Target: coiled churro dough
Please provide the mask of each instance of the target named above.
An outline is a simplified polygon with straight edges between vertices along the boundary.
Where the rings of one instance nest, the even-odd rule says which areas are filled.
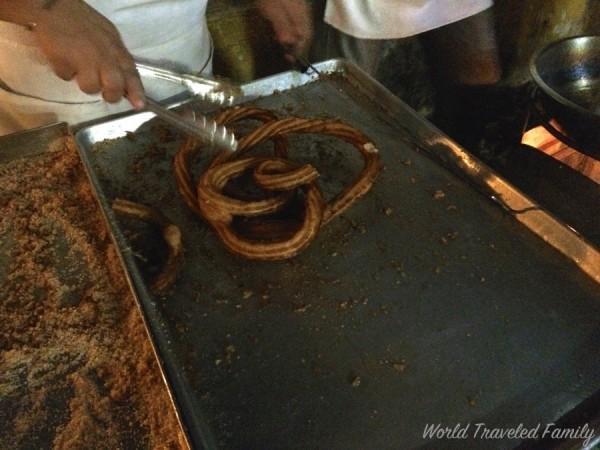
[[[190,137],[182,145],[174,159],[174,170],[179,191],[188,207],[211,225],[229,251],[249,259],[264,260],[280,260],[293,257],[307,247],[314,239],[319,229],[348,208],[371,189],[381,167],[379,155],[376,147],[364,134],[352,127],[337,120],[309,119],[294,117],[279,119],[270,111],[251,107],[234,107],[221,112],[215,119],[218,124],[226,125],[245,119],[259,120],[263,124],[239,139],[238,151],[233,154],[224,152],[215,157],[207,169],[196,182],[192,179],[190,166],[201,148],[196,140]],[[310,164],[302,165],[287,159],[287,135],[295,133],[322,134],[336,137],[353,145],[360,153],[364,161],[363,168],[355,180],[333,199],[326,204],[316,181],[320,173]],[[287,206],[297,190],[301,191],[304,210],[303,218],[291,234],[282,238],[272,239],[285,224],[280,224],[274,227],[265,226],[263,236],[251,239],[236,232],[232,224],[234,217],[253,217],[273,214]],[[263,199],[247,201],[231,197],[223,192],[227,182],[251,170],[255,184],[270,195]],[[275,157],[246,156],[249,150],[267,140],[273,140]]]

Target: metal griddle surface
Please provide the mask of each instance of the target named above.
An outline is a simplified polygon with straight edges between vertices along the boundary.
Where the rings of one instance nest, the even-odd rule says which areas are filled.
[[[226,448],[389,448],[438,447],[440,442],[421,439],[425,424],[486,423],[487,427],[528,426],[554,421],[597,390],[600,378],[600,292],[597,285],[568,260],[520,224],[487,197],[400,138],[407,123],[415,123],[414,114],[407,109],[390,117],[378,99],[366,96],[341,73],[262,98],[254,103],[286,115],[339,117],[373,138],[386,165],[372,191],[342,216],[323,229],[314,243],[299,257],[285,262],[250,262],[228,254],[208,227],[187,211],[177,192],[169,163],[181,139],[175,134],[165,143],[156,121],[142,126],[134,137],[101,141],[128,126],[127,118],[85,129],[78,136],[83,155],[118,242],[183,421],[193,443]],[[182,229],[186,247],[185,263],[175,288],[163,298],[151,298],[123,234],[123,223],[117,221],[107,206],[116,195],[158,207]],[[362,163],[347,144],[317,136],[292,138],[293,157],[314,163],[322,173],[321,185],[328,196],[337,191]],[[474,441],[472,447],[505,448],[518,442],[502,440]],[[286,81],[282,76],[265,83],[265,91]],[[437,133],[425,121],[421,124],[428,133]]]

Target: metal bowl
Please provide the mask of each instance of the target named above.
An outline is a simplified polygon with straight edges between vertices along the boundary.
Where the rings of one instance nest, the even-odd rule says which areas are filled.
[[[530,67],[531,74],[541,94],[540,98],[546,113],[556,120],[570,137],[596,155],[600,155],[600,36],[580,36],[568,38],[552,43],[535,54],[531,60]]]

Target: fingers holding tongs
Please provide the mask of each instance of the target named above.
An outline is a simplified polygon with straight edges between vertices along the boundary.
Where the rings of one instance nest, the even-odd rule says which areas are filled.
[[[309,61],[294,45],[289,44],[287,45],[283,45],[283,51],[287,60],[293,62],[301,73],[306,73],[310,71],[318,76],[321,76],[321,72],[313,65]]]
[[[296,60],[296,64],[298,65],[301,72],[306,73],[310,70],[311,71],[318,76],[321,76],[321,72],[304,57],[300,55],[301,56],[297,55],[295,56]]]

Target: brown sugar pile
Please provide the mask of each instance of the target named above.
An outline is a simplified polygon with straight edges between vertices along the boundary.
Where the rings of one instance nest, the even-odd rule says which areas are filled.
[[[75,150],[66,145],[63,149],[0,165],[0,448],[109,449],[177,449],[186,447],[138,311],[130,293],[115,251]]]

